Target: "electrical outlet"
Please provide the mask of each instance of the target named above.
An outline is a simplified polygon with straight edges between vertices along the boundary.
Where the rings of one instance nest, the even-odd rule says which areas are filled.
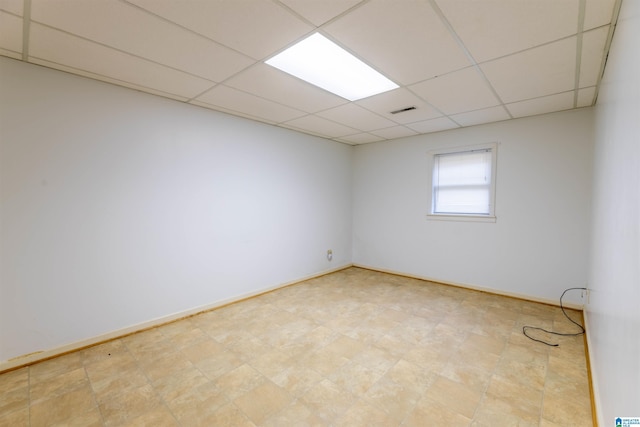
[[[332,261],[333,254],[332,249],[328,249],[330,250],[327,250],[327,255],[326,255],[328,260],[331,261]]]

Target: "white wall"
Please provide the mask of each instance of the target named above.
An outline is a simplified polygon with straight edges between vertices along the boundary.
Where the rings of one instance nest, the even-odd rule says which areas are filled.
[[[592,289],[586,313],[595,390],[599,400],[598,404],[600,425],[614,425],[614,417],[640,417],[640,47],[640,1],[625,0],[622,5],[596,107],[596,136],[593,222],[591,227],[592,243],[589,282]]]
[[[583,109],[456,130],[355,147],[354,164],[354,263],[454,283],[484,288],[556,302],[564,288],[586,286],[587,269],[592,150],[592,109]],[[428,220],[426,216],[430,203],[428,186],[428,150],[441,147],[478,144],[499,141],[497,157],[496,223],[462,222]],[[580,302],[579,292],[566,300]]]
[[[71,343],[182,311],[285,283],[347,264],[351,262],[351,189],[352,147],[0,57],[0,362],[14,357]],[[334,261],[326,261],[326,250],[332,248]]]

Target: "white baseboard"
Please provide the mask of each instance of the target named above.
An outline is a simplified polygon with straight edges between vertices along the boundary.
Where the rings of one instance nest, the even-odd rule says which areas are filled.
[[[362,264],[353,264],[354,267],[357,267],[390,274],[428,281],[445,285],[479,291],[492,294],[514,298],[556,306],[560,307],[559,300],[554,300],[542,298],[521,294],[503,291],[496,289],[461,283],[446,281],[429,277],[416,275],[364,265]],[[563,302],[563,307],[582,311],[584,307],[582,304],[567,303]]]
[[[221,300],[147,321],[141,323],[61,346],[16,357],[0,363],[0,373],[16,369],[72,352],[126,336],[166,324],[204,312],[208,311],[282,288],[304,281],[342,270],[351,267],[351,262],[338,267],[313,274],[291,281]]]
[[[474,290],[536,302],[558,306],[558,301],[540,298],[472,285],[452,282],[364,265],[347,263],[338,267],[307,276],[288,282],[250,292],[161,317],[86,339],[71,343],[51,349],[36,352],[16,357],[9,360],[0,362],[0,373],[26,366],[71,352],[79,350],[169,323],[204,312],[295,284],[307,280],[345,269],[353,266],[370,270],[423,280],[462,288]],[[583,311],[583,305],[564,303],[565,307]]]

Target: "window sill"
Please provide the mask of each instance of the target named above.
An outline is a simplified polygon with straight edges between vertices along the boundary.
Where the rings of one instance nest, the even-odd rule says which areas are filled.
[[[427,220],[452,221],[475,222],[485,222],[494,223],[498,220],[496,216],[480,215],[467,215],[459,214],[461,215],[449,214],[427,214]]]

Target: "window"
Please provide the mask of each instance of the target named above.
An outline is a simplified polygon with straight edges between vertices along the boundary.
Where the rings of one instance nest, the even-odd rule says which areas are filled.
[[[445,219],[467,219],[495,221],[494,203],[495,197],[496,156],[497,144],[434,151],[430,153],[432,162],[431,203],[429,217]]]

